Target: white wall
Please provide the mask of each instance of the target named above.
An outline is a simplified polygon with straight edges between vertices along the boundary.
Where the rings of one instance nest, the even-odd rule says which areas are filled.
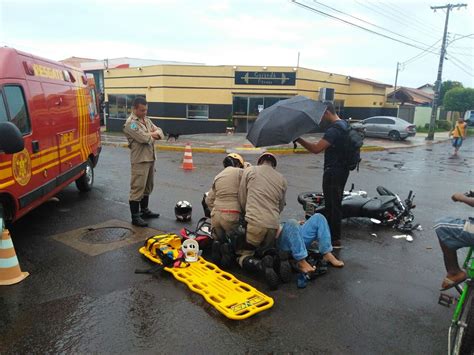
[[[424,128],[425,124],[430,123],[431,114],[432,108],[430,107],[416,107],[415,110],[414,120],[414,124],[418,127],[420,126]],[[438,120],[439,118],[440,111],[438,107],[437,118]]]

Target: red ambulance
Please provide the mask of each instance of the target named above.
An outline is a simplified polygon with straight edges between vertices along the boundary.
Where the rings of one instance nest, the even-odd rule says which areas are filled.
[[[6,151],[0,151],[0,216],[8,221],[14,221],[49,199],[74,181],[80,191],[87,191],[91,189],[94,179],[94,169],[97,164],[101,149],[100,132],[100,122],[95,100],[95,94],[84,73],[78,69],[71,67],[10,48],[0,48],[0,122],[11,122],[20,130],[24,143],[24,150],[9,155]],[[0,133],[0,147],[9,139]]]

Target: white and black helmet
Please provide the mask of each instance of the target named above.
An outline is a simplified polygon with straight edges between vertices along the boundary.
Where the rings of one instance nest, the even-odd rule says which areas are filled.
[[[178,201],[175,206],[175,215],[177,220],[183,222],[191,220],[192,212],[192,206],[190,202],[186,201]]]

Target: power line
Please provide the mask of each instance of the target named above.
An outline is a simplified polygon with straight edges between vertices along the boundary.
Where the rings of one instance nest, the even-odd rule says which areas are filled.
[[[415,48],[422,50],[426,50],[427,49],[411,43],[397,39],[387,35],[375,31],[349,21],[340,18],[322,11],[314,8],[305,4],[299,2],[295,0],[291,0],[294,4],[313,12],[317,13],[326,17],[328,17],[352,26],[356,27],[360,29],[368,32],[402,44]],[[430,52],[434,54],[439,54],[434,52]]]
[[[474,55],[472,54],[457,52],[452,52],[450,53],[463,56],[470,57],[474,57]]]
[[[419,21],[417,17],[407,13],[407,11],[403,12],[403,9],[390,2],[383,2],[381,3],[392,9],[401,15],[400,17],[405,20],[407,16],[411,18],[417,23],[431,32],[434,31],[439,30],[435,27],[431,25],[426,25],[428,24],[421,22],[423,21]]]
[[[433,36],[432,31],[428,31],[424,29],[417,26],[404,18],[397,18],[391,15],[386,13],[385,10],[380,11],[377,5],[370,3],[371,4],[360,2],[362,1],[355,0],[358,4],[362,6],[371,11],[383,16],[404,26],[405,27],[411,27],[416,30],[422,32],[427,36],[434,38],[436,38],[437,37]]]
[[[451,60],[455,62],[471,73],[473,72],[472,68],[460,60],[453,56],[449,55],[448,55],[446,59],[449,60]]]
[[[472,73],[473,72],[472,68],[460,60],[455,57],[451,56],[450,56],[446,58],[448,59],[446,60],[452,60],[457,63],[461,66],[468,71]]]
[[[462,71],[468,75],[472,77],[474,77],[474,74],[473,73],[466,70],[455,62],[451,61],[451,65],[452,64]]]
[[[410,62],[413,62],[418,59],[425,56],[429,53],[431,52],[427,51],[432,48],[442,40],[440,39],[438,40],[425,50],[411,58],[401,63],[402,66],[404,66],[408,64],[410,64]]]
[[[377,28],[396,35],[403,38],[425,45],[425,43],[405,36],[393,31],[380,26],[368,21],[358,17],[354,16],[342,11],[322,3],[316,0],[313,0],[313,2],[323,6],[332,10],[336,12],[347,16]]]
[[[414,21],[407,18],[407,14],[405,14],[401,16],[396,14],[390,13],[387,15],[384,14],[385,11],[387,11],[375,2],[374,3],[368,2],[369,5],[381,10],[382,11],[382,15],[391,17],[397,21],[406,24],[403,26],[408,27],[410,27],[418,31],[422,32],[425,36],[434,38],[438,37],[432,34],[438,29],[435,29],[429,28],[424,25],[423,26],[419,25]]]
[[[458,40],[465,39],[474,39],[474,34],[469,34],[465,35],[459,34],[453,34],[454,36],[454,38],[446,44],[449,46],[454,42]],[[450,52],[459,55],[471,57],[474,57],[473,55],[473,51],[472,50],[474,49],[472,46],[470,47],[453,46],[450,48],[457,49],[455,50],[459,49],[461,50],[466,49],[471,50],[471,53],[470,54],[458,52]],[[458,36],[457,38],[455,37]]]

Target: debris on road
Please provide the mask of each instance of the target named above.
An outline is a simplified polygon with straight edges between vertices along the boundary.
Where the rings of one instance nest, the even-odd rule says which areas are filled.
[[[412,242],[413,241],[413,237],[410,235],[396,235],[392,237],[395,239],[405,239],[409,242]]]

